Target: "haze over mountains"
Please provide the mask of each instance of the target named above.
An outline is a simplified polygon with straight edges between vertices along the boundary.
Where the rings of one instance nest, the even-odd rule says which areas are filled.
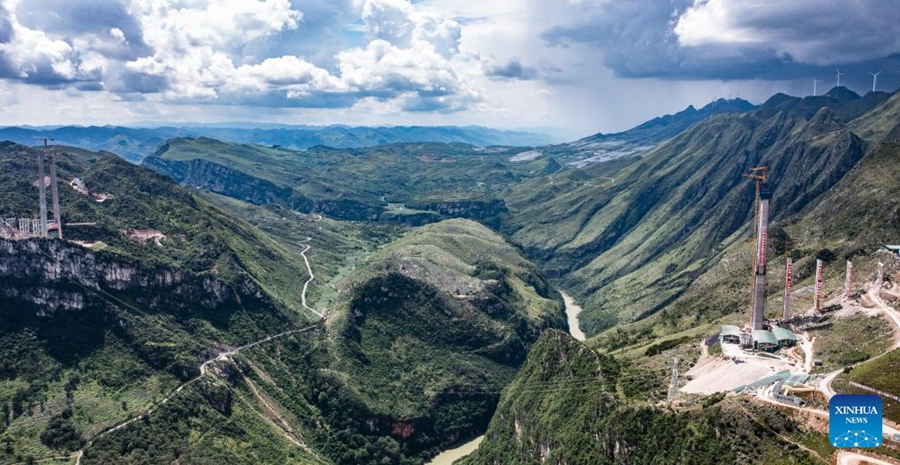
[[[284,147],[290,149],[304,149],[319,145],[337,148],[358,148],[405,142],[459,142],[483,147],[492,145],[523,146],[543,145],[554,141],[553,137],[545,134],[493,129],[476,126],[457,127],[453,126],[431,127],[417,126],[373,127],[321,126],[257,125],[249,124],[193,125],[153,127],[93,126],[88,127],[68,126],[47,128],[17,127],[0,128],[0,140],[9,140],[26,145],[33,145],[35,137],[50,137],[58,144],[74,146],[96,151],[102,150],[114,152],[132,162],[139,163],[144,157],[167,139],[179,137],[207,137],[229,142],[245,143]]]

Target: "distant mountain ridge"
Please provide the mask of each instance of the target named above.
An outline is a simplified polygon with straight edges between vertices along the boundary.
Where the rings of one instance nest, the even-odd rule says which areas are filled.
[[[811,119],[821,107],[830,107],[839,119],[846,122],[856,119],[890,98],[892,94],[885,92],[869,92],[862,96],[845,87],[833,87],[829,92],[820,96],[795,97],[780,93],[774,95],[758,108],[768,114],[774,114],[780,111],[797,114],[807,119]]]
[[[434,126],[353,127],[340,125],[322,126],[294,126],[262,125],[256,128],[237,124],[218,126],[196,125],[154,127],[96,126],[70,126],[38,128],[16,126],[0,128],[0,140],[8,140],[25,145],[36,145],[35,137],[48,137],[54,139],[58,144],[74,146],[88,150],[113,152],[134,163],[138,163],[166,140],[181,137],[207,137],[229,142],[275,146],[293,149],[304,149],[319,145],[337,148],[362,148],[394,143],[427,142],[464,143],[481,147],[498,145],[511,146],[537,146],[555,142],[554,138],[546,134],[496,129],[478,126]]]
[[[567,153],[568,165],[577,168],[625,156],[642,153],[681,133],[694,124],[717,114],[749,112],[759,107],[737,97],[736,99],[719,99],[703,106],[699,111],[692,105],[677,113],[654,118],[626,131],[609,134],[598,133],[573,142],[556,146],[547,151],[558,155]]]
[[[576,142],[583,142],[617,140],[628,140],[632,142],[645,144],[657,143],[681,133],[691,125],[713,115],[727,113],[740,113],[754,110],[758,107],[745,100],[739,98],[731,99],[720,98],[703,106],[699,111],[692,105],[677,113],[654,118],[629,130],[617,133],[609,134],[599,133],[580,140]]]

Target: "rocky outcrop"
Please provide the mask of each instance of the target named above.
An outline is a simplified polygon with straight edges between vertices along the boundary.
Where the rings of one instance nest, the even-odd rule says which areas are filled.
[[[410,205],[411,208],[432,211],[449,218],[464,218],[478,220],[494,227],[498,226],[497,219],[502,214],[508,212],[505,201],[501,199],[495,199],[487,201],[468,201],[438,202],[421,205]]]
[[[217,164],[198,159],[186,161],[173,160],[152,156],[145,159],[142,165],[167,176],[182,184],[201,187],[220,194],[241,199],[259,205],[284,202],[292,197],[292,190],[287,187],[280,187],[269,181],[254,177],[239,171]]]
[[[370,205],[359,201],[347,199],[311,199],[289,187],[279,186],[270,181],[252,176],[240,171],[200,159],[185,161],[171,160],[153,156],[144,160],[142,165],[168,176],[182,184],[206,189],[212,192],[246,201],[258,205],[276,204],[285,206],[303,213],[319,212],[338,219],[357,221],[368,221],[377,220],[380,214],[386,209],[382,206]]]
[[[195,159],[184,161],[167,159],[159,155],[168,151],[165,145],[158,150],[156,155],[146,158],[142,165],[167,176],[184,185],[200,187],[219,194],[243,200],[258,205],[278,204],[303,213],[321,213],[337,219],[355,221],[390,221],[416,226],[439,221],[448,218],[466,218],[480,220],[496,226],[496,218],[507,210],[504,200],[440,202],[424,204],[408,205],[411,209],[424,211],[419,214],[392,215],[385,204],[349,198],[331,199],[311,198],[290,187],[278,185],[270,181],[215,163],[200,159]]]
[[[34,240],[30,241],[12,241],[0,240],[0,297],[27,302],[37,307],[39,316],[51,316],[58,311],[80,310],[91,302],[100,299],[108,292],[124,292],[130,294],[150,308],[201,308],[212,309],[227,303],[239,303],[241,295],[255,299],[267,299],[250,279],[240,279],[237,284],[232,286],[210,275],[195,275],[171,268],[144,269],[132,264],[122,262],[61,241]]]

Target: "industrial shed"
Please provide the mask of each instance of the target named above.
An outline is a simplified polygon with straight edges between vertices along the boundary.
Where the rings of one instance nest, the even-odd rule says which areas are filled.
[[[741,335],[740,330],[737,326],[731,325],[723,325],[721,328],[721,343],[732,343],[739,344]]]
[[[753,345],[756,350],[766,351],[770,352],[776,350],[779,346],[778,341],[775,336],[771,331],[763,330],[755,330],[753,333]]]
[[[782,347],[792,347],[796,345],[797,339],[796,335],[792,332],[786,329],[778,327],[772,328],[772,332],[776,339],[779,346]]]

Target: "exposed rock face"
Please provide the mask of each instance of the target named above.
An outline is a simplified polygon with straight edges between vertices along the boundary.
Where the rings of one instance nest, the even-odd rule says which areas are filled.
[[[388,210],[386,205],[351,199],[319,199],[310,198],[289,187],[279,186],[274,183],[222,165],[199,159],[185,161],[173,160],[153,156],[145,159],[142,164],[185,185],[200,187],[216,193],[243,200],[257,205],[280,204],[303,213],[319,212],[337,219],[356,221],[376,221],[380,219],[417,226],[450,218],[467,218],[492,221],[507,210],[504,200],[443,202],[420,205],[409,205],[409,209],[426,210],[427,213],[397,216],[388,215],[382,216]],[[157,153],[164,153],[167,147],[163,146]]]
[[[163,304],[171,308],[200,307],[210,309],[231,301],[239,301],[241,295],[264,300],[263,294],[255,284],[246,279],[241,280],[235,289],[213,276],[195,276],[176,269],[162,268],[147,270],[59,241],[12,241],[0,240],[0,296],[28,302],[39,307],[39,316],[51,316],[57,311],[80,310],[105,291],[124,291],[137,293],[136,297],[152,309]]]
[[[449,217],[474,218],[487,218],[494,217],[507,211],[506,205],[504,201],[499,199],[488,201],[467,201],[445,202],[433,203],[422,206],[413,205],[413,208],[419,208],[438,212]]]

